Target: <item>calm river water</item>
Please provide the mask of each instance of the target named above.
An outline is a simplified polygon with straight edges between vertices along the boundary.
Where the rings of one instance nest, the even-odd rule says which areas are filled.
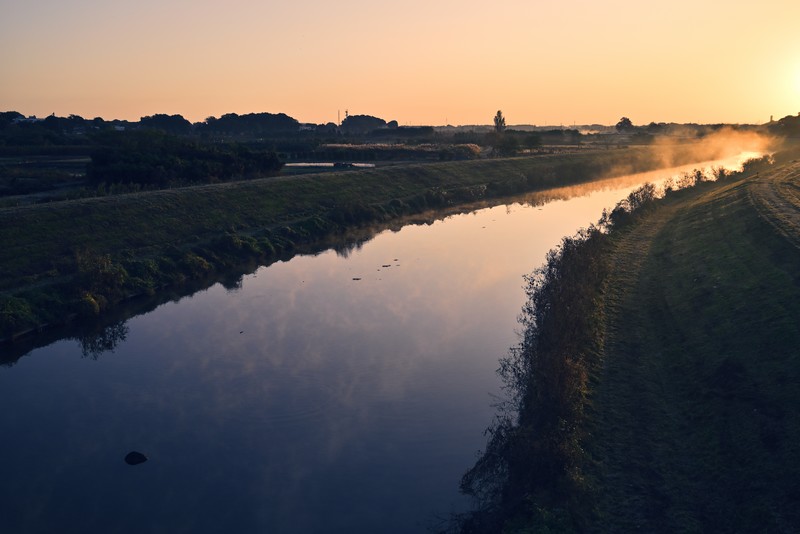
[[[459,480],[485,442],[483,432],[492,419],[494,398],[501,393],[496,361],[516,342],[516,319],[524,300],[523,277],[543,262],[546,252],[566,236],[595,221],[636,185],[685,170],[679,168],[527,196],[528,204],[516,202],[382,233],[347,255],[330,251],[261,267],[232,289],[217,285],[128,320],[115,331],[120,341],[112,351],[85,352],[76,340],[62,340],[29,353],[10,366],[0,367],[0,482],[0,533],[92,532],[293,533],[423,532],[469,504],[457,491]],[[131,467],[122,460],[131,449],[148,455],[148,462]]]

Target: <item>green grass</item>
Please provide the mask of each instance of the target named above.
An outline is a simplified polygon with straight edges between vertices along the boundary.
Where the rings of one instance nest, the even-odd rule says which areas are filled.
[[[800,513],[795,505],[800,497],[800,408],[800,254],[799,250],[754,208],[750,179],[730,184],[716,184],[677,194],[633,230],[619,236],[607,296],[609,325],[603,365],[597,374],[591,397],[590,437],[586,445],[593,463],[588,469],[597,501],[592,530],[614,532],[637,530],[649,532],[767,532],[796,531],[800,526]]]

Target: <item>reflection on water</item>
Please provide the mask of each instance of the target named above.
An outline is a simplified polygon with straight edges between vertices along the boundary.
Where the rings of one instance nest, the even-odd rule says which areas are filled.
[[[542,263],[546,252],[564,236],[591,222],[649,175],[530,195],[504,205],[451,214],[437,221],[429,214],[374,236],[375,229],[355,235],[357,245],[281,261],[165,304],[145,314],[41,348],[0,371],[0,400],[3,406],[0,474],[4,532],[418,532],[466,504],[456,492],[460,476],[473,462],[493,412],[491,395],[498,395],[497,360],[515,340],[515,320],[524,298],[521,276]],[[148,462],[129,466],[123,458],[132,449],[146,454]]]
[[[294,162],[290,163],[285,163],[284,166],[291,167],[326,168],[324,169],[337,168],[373,168],[377,165],[370,163],[354,163],[332,162]]]
[[[88,357],[96,360],[100,355],[106,352],[113,352],[116,347],[126,339],[128,331],[127,325],[123,322],[119,322],[111,325],[99,328],[80,334],[77,338],[80,345],[83,357]]]

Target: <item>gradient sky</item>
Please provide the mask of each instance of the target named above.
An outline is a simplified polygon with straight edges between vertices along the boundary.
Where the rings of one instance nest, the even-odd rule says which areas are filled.
[[[497,0],[490,2],[439,0],[336,0],[253,1],[249,0],[0,0],[0,108],[37,116],[74,114],[133,120],[156,113],[178,113],[193,121],[230,112],[284,112],[303,122],[336,122],[338,113],[369,114],[406,124],[489,124],[499,108],[511,124],[615,124],[623,114],[635,122],[761,123],[800,111],[800,0],[677,0],[652,2],[645,0]]]

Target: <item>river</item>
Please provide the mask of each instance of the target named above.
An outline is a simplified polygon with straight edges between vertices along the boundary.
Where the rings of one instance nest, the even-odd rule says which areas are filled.
[[[7,533],[68,532],[188,532],[197,533],[424,532],[469,504],[457,491],[460,477],[475,461],[501,389],[494,369],[516,339],[516,318],[525,299],[522,276],[543,263],[546,253],[564,237],[595,221],[635,186],[694,168],[690,166],[535,194],[495,206],[381,233],[353,250],[301,256],[262,267],[233,284],[219,284],[128,319],[93,342],[64,339],[33,351],[0,370],[1,429],[0,452],[0,531]],[[149,461],[134,467],[122,460],[131,449],[145,453]],[[736,167],[741,157],[706,165]]]

